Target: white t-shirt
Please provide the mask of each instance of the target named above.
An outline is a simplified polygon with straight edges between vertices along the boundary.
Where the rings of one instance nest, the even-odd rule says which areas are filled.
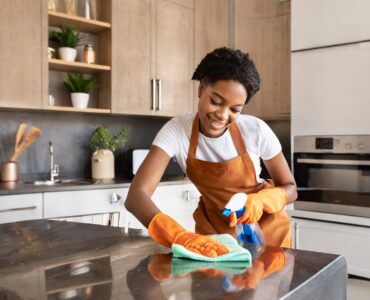
[[[240,130],[249,155],[254,165],[257,181],[262,182],[259,176],[261,172],[260,158],[263,160],[269,160],[281,152],[282,148],[278,139],[269,126],[262,120],[252,116],[243,114],[238,117],[237,124]],[[167,153],[170,157],[174,157],[179,164],[184,173],[186,173],[186,163],[193,121],[195,116],[193,112],[186,115],[174,118],[167,122],[158,133],[153,141],[153,145],[158,146]],[[199,132],[199,138],[196,153],[196,158],[200,160],[215,162],[221,162],[230,160],[238,156],[238,154],[231,137],[229,130],[226,130],[222,135],[216,138],[211,138],[206,136]]]

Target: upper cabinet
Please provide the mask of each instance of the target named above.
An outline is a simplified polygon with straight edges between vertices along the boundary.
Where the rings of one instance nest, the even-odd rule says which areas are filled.
[[[111,110],[111,98],[112,90],[111,77],[112,53],[111,26],[111,22],[112,0],[78,1],[72,0],[70,1],[48,1],[56,5],[49,7],[48,15],[48,31],[60,31],[59,26],[73,26],[79,34],[80,41],[77,47],[77,56],[75,61],[67,61],[60,58],[58,50],[60,45],[54,45],[49,40],[49,47],[55,48],[56,55],[48,59],[48,70],[46,78],[48,79],[48,92],[53,98],[53,104],[46,100],[44,107],[49,110],[68,111],[75,111],[101,113],[109,113]],[[96,88],[90,94],[87,108],[73,107],[70,94],[64,86],[63,83],[68,73],[83,74],[86,76],[94,76],[96,79]],[[85,60],[83,54],[85,46],[89,44],[93,48],[95,60]],[[66,7],[69,2],[71,7]]]
[[[344,0],[337,0],[333,2],[332,0],[292,0],[292,51],[318,47],[362,41],[368,41],[370,37],[370,20],[369,16],[370,6],[370,2],[361,0],[353,0],[349,2]]]
[[[260,90],[243,109],[243,112],[249,114],[265,119],[286,119],[290,118],[290,16],[290,4],[288,1],[234,0],[234,47],[243,51],[249,53],[255,64],[260,75],[261,81]]]
[[[192,72],[194,67],[193,58],[194,47],[193,38],[193,21],[194,9],[192,0],[186,1],[148,0],[144,1],[124,0],[114,4],[113,15],[113,38],[115,42],[113,50],[113,57],[116,68],[112,70],[113,84],[112,113],[146,115],[175,116],[192,110],[193,92],[193,85],[191,81]]]
[[[0,107],[23,108],[38,109],[42,108],[42,99],[46,97],[47,89],[45,85],[43,76],[47,67],[46,59],[47,59],[46,39],[41,29],[46,26],[47,18],[47,12],[46,1],[32,0],[27,1],[21,0],[0,0],[0,48]]]
[[[229,31],[228,29],[229,25],[229,0],[204,0],[200,1],[194,1],[194,55],[195,67],[199,64],[206,54],[220,47],[228,47]],[[193,105],[193,111],[197,111],[198,97],[198,84],[195,84],[194,88]]]

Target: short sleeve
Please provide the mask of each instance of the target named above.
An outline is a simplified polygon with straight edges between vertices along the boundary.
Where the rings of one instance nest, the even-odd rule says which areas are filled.
[[[160,148],[167,153],[170,157],[174,157],[178,152],[179,142],[181,139],[179,131],[179,124],[178,120],[175,118],[167,122],[160,130],[157,134],[152,144]]]
[[[260,136],[261,138],[259,142],[259,146],[260,156],[263,160],[267,160],[271,159],[281,152],[282,148],[280,142],[275,134],[272,130],[264,121],[260,120]]]

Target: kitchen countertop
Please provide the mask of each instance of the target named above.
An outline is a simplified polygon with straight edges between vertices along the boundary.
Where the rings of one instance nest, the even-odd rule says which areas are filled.
[[[30,182],[24,182],[20,181],[16,182],[0,182],[0,195],[26,194],[31,193],[53,192],[64,191],[70,191],[87,190],[98,189],[121,188],[128,188],[132,180],[133,179],[125,179],[103,180],[81,179],[77,179],[67,183],[60,183],[53,185],[36,185]],[[167,185],[180,184],[191,183],[187,177],[179,175],[179,176],[163,176],[159,185]]]
[[[254,258],[252,266],[228,265],[213,265],[186,260],[179,264],[171,263],[171,254],[160,254],[170,250],[156,244],[151,239],[140,236],[140,231],[131,231],[126,234],[122,228],[107,227],[96,225],[44,220],[36,220],[4,224],[0,225],[0,298],[13,299],[198,299],[345,299],[347,272],[344,256],[289,249],[282,249],[275,247],[256,247],[250,244],[243,245],[250,250]],[[269,270],[269,275],[262,279],[258,272],[262,255],[270,258],[261,265]],[[279,252],[283,254],[284,259],[278,265],[271,254]]]

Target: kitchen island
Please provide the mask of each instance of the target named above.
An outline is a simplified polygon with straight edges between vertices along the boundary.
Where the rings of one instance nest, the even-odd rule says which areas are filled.
[[[149,238],[140,236],[140,231],[130,231],[126,234],[123,229],[96,225],[44,220],[29,221],[0,224],[0,298],[13,299],[203,299],[345,299],[347,274],[346,264],[343,256],[322,253],[251,245],[245,245],[251,252],[254,259],[249,266],[239,264],[220,264],[215,265],[185,260],[172,259],[168,249],[156,244]]]

